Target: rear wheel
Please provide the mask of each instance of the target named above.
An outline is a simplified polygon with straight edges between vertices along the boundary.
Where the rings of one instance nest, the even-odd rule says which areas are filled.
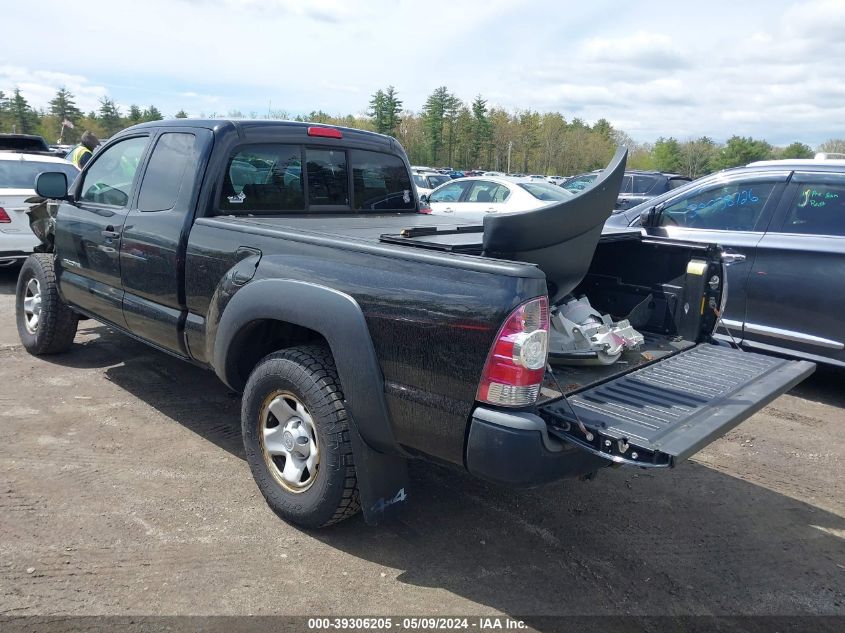
[[[258,363],[249,378],[244,393],[242,408],[242,430],[247,459],[258,486],[271,508],[285,520],[307,527],[320,527],[332,524],[354,515],[360,508],[343,396],[332,356],[326,348],[318,346],[302,346],[270,354]]]
[[[19,274],[16,291],[16,319],[19,336],[24,348],[29,352],[36,355],[57,353],[65,351],[71,346],[77,330],[78,317],[62,300],[59,295],[52,254],[38,253],[28,257],[24,263]]]

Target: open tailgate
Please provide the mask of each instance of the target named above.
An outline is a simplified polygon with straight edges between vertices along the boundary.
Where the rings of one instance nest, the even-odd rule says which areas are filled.
[[[541,414],[548,424],[550,433],[613,461],[646,467],[668,467],[694,454],[812,374],[816,365],[806,361],[791,361],[709,344],[700,345],[616,378],[539,407]]]

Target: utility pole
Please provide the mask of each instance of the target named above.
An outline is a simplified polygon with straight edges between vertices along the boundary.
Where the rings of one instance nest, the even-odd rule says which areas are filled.
[[[512,141],[509,141],[508,145],[507,164],[507,171],[506,173],[510,174],[511,172],[511,154],[513,143]]]

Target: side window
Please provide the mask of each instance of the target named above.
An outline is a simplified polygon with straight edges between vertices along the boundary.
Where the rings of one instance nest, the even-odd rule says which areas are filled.
[[[220,209],[226,211],[303,211],[305,207],[301,169],[301,147],[297,145],[268,144],[247,146],[239,148],[229,161],[224,175],[219,204]]]
[[[631,175],[624,175],[620,191],[621,194],[629,194],[632,192],[633,182],[632,184],[633,178]]]
[[[124,207],[129,203],[134,177],[144,151],[150,138],[148,136],[125,139],[97,154],[84,176],[81,191],[80,201],[113,206]]]
[[[845,236],[845,179],[842,184],[818,183],[802,183],[795,200],[791,204],[782,232],[791,233],[836,236]]]
[[[453,182],[443,186],[437,190],[433,192],[429,198],[430,202],[458,202],[469,183],[467,182]]]
[[[174,208],[182,187],[186,171],[194,153],[195,135],[187,133],[165,133],[159,137],[145,171],[139,194],[138,209],[147,212],[168,210]]]
[[[489,203],[496,202],[496,197],[499,191],[502,187],[496,183],[485,181],[473,181],[469,188],[469,192],[465,202]]]
[[[510,194],[510,190],[506,187],[502,185],[498,185],[493,192],[493,202],[497,203],[501,203],[506,201]]]
[[[393,211],[414,210],[415,204],[411,182],[404,162],[398,156],[377,152],[358,150],[350,150],[349,154],[353,174],[354,210],[378,210]]]
[[[309,206],[349,206],[347,160],[345,151],[329,149],[314,149],[308,148],[306,152],[306,157]]]
[[[764,208],[776,185],[772,182],[739,182],[695,191],[667,205],[660,216],[660,225],[715,230],[753,231]]]
[[[657,178],[653,176],[637,175],[633,175],[633,194],[646,194],[653,188],[657,181]]]

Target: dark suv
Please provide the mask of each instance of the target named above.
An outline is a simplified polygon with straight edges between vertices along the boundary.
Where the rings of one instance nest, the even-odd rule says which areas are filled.
[[[649,199],[690,182],[690,178],[681,175],[664,173],[653,171],[630,170],[625,172],[620,192],[615,207],[617,209],[627,209],[637,205]],[[563,182],[560,186],[574,193],[582,191],[593,184],[600,172],[592,172],[575,176]]]
[[[722,245],[727,254],[729,290],[721,337],[733,337],[747,346],[845,367],[845,224],[845,160],[804,160],[764,161],[710,175],[612,216],[605,227],[642,226],[648,234]]]

